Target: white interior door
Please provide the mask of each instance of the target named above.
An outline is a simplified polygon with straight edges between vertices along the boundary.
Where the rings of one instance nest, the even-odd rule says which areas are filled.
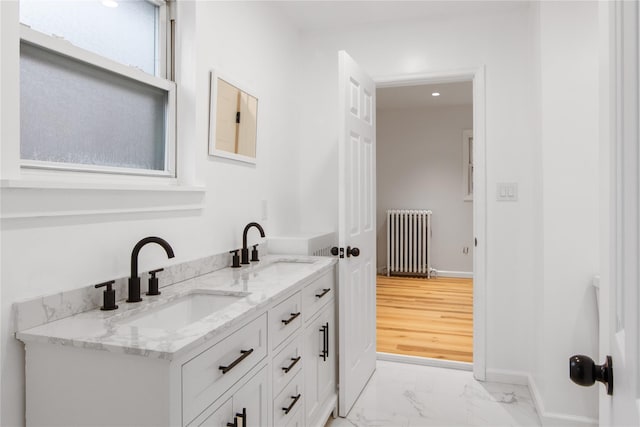
[[[603,136],[603,181],[610,184],[603,189],[602,229],[601,233],[603,248],[602,260],[603,272],[600,293],[600,363],[604,362],[607,355],[612,355],[613,393],[610,397],[602,386],[600,393],[600,425],[640,426],[640,320],[638,313],[640,306],[640,294],[638,290],[640,282],[639,266],[640,254],[640,159],[638,123],[640,123],[639,94],[639,29],[640,9],[637,2],[617,1],[613,3],[603,3],[601,11],[604,18],[601,23],[607,32],[609,51],[604,59],[610,66],[603,73],[603,93],[607,98],[601,103],[606,113],[602,116]]]
[[[340,117],[339,140],[339,243],[342,251],[339,261],[339,290],[338,295],[339,317],[339,416],[346,416],[374,371],[376,362],[376,290],[375,259],[376,255],[375,214],[375,83],[345,51],[339,51],[339,107]],[[352,252],[354,247],[360,251],[357,255]]]

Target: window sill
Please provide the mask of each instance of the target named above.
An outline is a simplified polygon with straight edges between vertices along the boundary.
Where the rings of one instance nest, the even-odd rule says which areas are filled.
[[[23,180],[17,179],[2,179],[0,182],[0,188],[5,189],[41,189],[64,190],[95,190],[114,191],[167,192],[195,192],[204,193],[207,189],[203,186],[185,186],[172,183],[160,184],[141,184],[109,183],[87,182],[46,181],[32,180],[27,179]]]
[[[48,181],[21,179],[15,180],[5,179],[0,181],[2,200],[0,218],[4,220],[13,219],[29,219],[63,217],[145,214],[186,211],[202,210],[205,186],[182,186],[174,183],[148,184]]]

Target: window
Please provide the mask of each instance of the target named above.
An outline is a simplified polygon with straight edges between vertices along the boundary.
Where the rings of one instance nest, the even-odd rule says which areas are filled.
[[[463,196],[465,201],[473,201],[473,130],[463,130],[462,146],[463,158],[462,163],[463,185]]]
[[[137,0],[38,1],[34,0],[20,0],[21,33],[20,56],[20,95],[21,133],[20,152],[23,167],[166,176],[175,176],[175,83],[165,79],[166,61],[166,6],[164,2]]]

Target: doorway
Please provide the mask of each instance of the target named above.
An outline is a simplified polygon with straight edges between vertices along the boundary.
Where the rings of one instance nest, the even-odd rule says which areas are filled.
[[[377,282],[377,352],[471,363],[473,352],[473,320],[472,316],[473,238],[473,95],[472,80],[468,81],[426,84],[377,89],[377,215],[378,219],[377,248],[378,271]]]
[[[485,174],[484,139],[484,69],[469,72],[400,77],[377,80],[377,192],[378,196],[377,265],[378,358],[381,359],[473,370],[476,378],[485,379],[484,290]],[[396,179],[388,179],[389,172],[381,164],[386,158],[395,156],[391,150],[403,151],[400,141],[403,123],[414,115],[423,126],[428,126],[428,118],[420,118],[421,109],[428,110],[439,106],[459,111],[460,120],[432,117],[432,133],[438,133],[437,126],[451,120],[457,137],[448,145],[456,159],[454,168],[449,168],[449,175],[455,173],[455,189],[447,191],[456,196],[458,208],[446,207],[425,194],[446,193],[444,182],[437,174],[446,173],[446,159],[436,160],[448,146],[435,144],[430,151],[411,155],[411,162],[419,164],[415,167],[396,160]],[[432,213],[430,276],[394,272],[387,278],[387,263],[389,239],[386,209],[430,209]],[[403,196],[413,192],[406,180],[418,180],[418,193],[403,200]],[[426,171],[424,159],[427,155],[436,162]],[[440,183],[439,188],[423,188],[426,181]],[[384,149],[385,139],[390,139],[395,147]],[[389,115],[383,111],[388,103],[395,112]],[[389,198],[383,193],[389,185],[394,186]],[[446,139],[442,132],[430,139]],[[427,105],[415,103],[427,98]],[[400,339],[398,343],[390,343],[389,339]],[[399,102],[406,97],[404,106]]]

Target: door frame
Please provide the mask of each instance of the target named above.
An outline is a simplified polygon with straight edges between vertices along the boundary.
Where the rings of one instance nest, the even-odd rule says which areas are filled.
[[[638,73],[640,56],[638,52],[640,27],[638,20],[640,9],[637,5],[632,16],[621,1],[600,3],[599,12],[600,26],[604,29],[600,35],[600,130],[600,210],[600,279],[598,292],[599,340],[599,359],[597,363],[602,363],[608,355],[613,356],[614,396],[608,396],[604,388],[599,386],[599,425],[609,425],[616,422],[636,422],[640,417],[640,362],[638,358],[640,354],[640,318],[638,314],[640,295],[636,287],[625,288],[626,283],[637,283],[640,278],[637,262],[640,252],[640,221],[639,217],[640,183],[638,172],[640,165],[640,152],[637,147],[640,112],[638,105]],[[624,329],[617,331],[618,303],[623,305]],[[618,301],[620,288],[625,290],[624,301]],[[624,356],[625,361],[619,362],[620,356]]]
[[[404,74],[381,77],[373,77],[377,89],[384,88],[470,81],[473,83],[473,123],[474,145],[474,183],[473,206],[473,229],[477,244],[474,250],[473,271],[473,372],[476,379],[482,381],[486,379],[486,263],[487,256],[486,245],[487,212],[486,135],[486,94],[485,65],[477,68],[448,71],[443,71],[420,74]],[[444,361],[425,359],[423,364],[437,366],[448,366]],[[450,367],[459,367],[457,363],[452,363]]]

